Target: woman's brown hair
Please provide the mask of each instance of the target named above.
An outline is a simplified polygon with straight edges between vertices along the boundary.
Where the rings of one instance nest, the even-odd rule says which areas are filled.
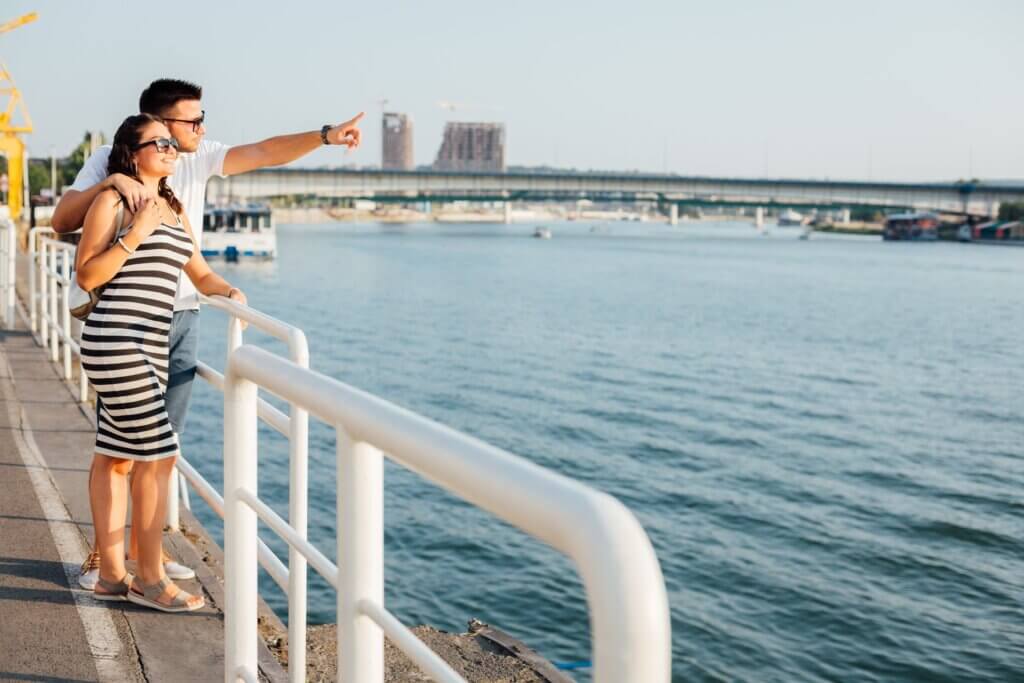
[[[128,116],[119,127],[114,137],[107,167],[108,174],[121,173],[141,182],[134,159],[134,154],[141,139],[142,131],[147,125],[154,122],[164,123],[159,117],[146,113]],[[159,195],[166,200],[171,209],[177,214],[181,214],[183,207],[167,183],[166,177],[160,179],[158,189]]]

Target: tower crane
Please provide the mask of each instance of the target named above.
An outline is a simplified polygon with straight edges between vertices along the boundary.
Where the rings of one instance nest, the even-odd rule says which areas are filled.
[[[0,62],[0,97],[6,97],[6,106],[0,107],[0,153],[7,157],[8,165],[8,207],[12,218],[20,217],[24,206],[25,158],[25,144],[19,136],[31,133],[33,128],[27,108],[21,95],[5,65]],[[0,25],[0,35],[34,21],[38,18],[37,13],[32,12]],[[18,124],[14,117],[20,112],[22,121]]]

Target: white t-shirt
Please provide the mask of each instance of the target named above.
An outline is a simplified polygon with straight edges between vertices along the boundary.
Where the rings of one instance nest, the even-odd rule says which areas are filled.
[[[203,214],[207,181],[213,174],[224,178],[223,165],[229,146],[218,142],[209,141],[204,139],[195,153],[179,153],[174,174],[168,178],[168,184],[182,204],[197,244],[201,248],[203,229]],[[106,179],[108,162],[111,146],[106,144],[97,149],[86,161],[70,189],[78,191],[86,190]],[[190,310],[199,308],[198,297],[194,285],[183,271],[180,276],[174,310]]]

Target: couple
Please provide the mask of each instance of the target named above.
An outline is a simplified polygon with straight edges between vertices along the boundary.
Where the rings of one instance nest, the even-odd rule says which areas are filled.
[[[205,184],[212,175],[226,176],[293,161],[327,143],[356,148],[362,139],[358,124],[362,114],[340,125],[326,125],[317,131],[279,136],[256,143],[232,147],[206,140],[200,87],[182,80],[162,79],[153,82],[140,96],[140,114],[128,117],[117,130],[111,146],[100,148],[90,157],[54,211],[53,228],[61,234],[83,227],[75,262],[77,283],[87,291],[105,287],[82,329],[81,363],[97,394],[97,437],[89,484],[96,545],[83,565],[79,582],[100,600],[125,600],[170,613],[200,610],[205,601],[178,588],[171,580],[194,579],[194,571],[171,560],[162,550],[162,529],[166,515],[167,491],[195,374],[198,327],[198,291],[205,295],[223,295],[245,304],[245,295],[211,270],[200,251]],[[137,560],[137,578],[128,573],[125,566],[124,527],[131,472],[132,530],[127,556]]]

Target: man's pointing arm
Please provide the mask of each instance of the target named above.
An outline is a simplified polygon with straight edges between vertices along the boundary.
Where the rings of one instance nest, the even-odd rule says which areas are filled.
[[[361,132],[357,126],[365,114],[361,111],[358,115],[343,123],[330,127],[324,132],[319,130],[273,137],[260,142],[231,147],[226,154],[223,167],[223,175],[236,175],[264,167],[283,165],[302,157],[324,144],[323,137],[330,145],[343,145],[351,149],[357,148],[361,141]]]

